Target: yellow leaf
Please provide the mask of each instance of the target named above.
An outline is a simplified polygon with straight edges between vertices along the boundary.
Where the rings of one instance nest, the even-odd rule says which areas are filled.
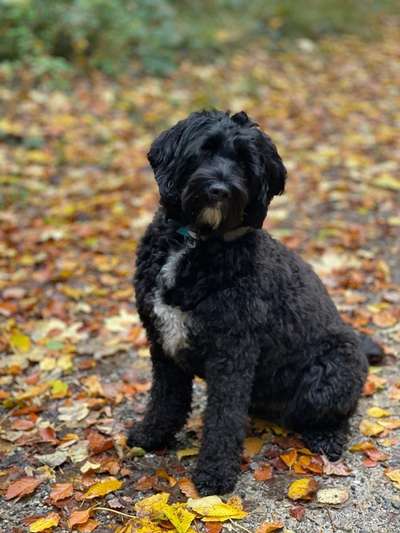
[[[33,533],[41,532],[50,528],[55,527],[59,524],[60,517],[56,512],[51,512],[46,516],[35,521],[31,523],[29,531]]]
[[[367,450],[375,449],[375,445],[370,441],[363,441],[358,443],[357,443],[350,447],[350,451],[354,453],[357,452],[363,452]]]
[[[369,437],[372,436],[376,436],[383,432],[384,430],[383,426],[376,422],[365,419],[361,421],[359,428],[362,434]]]
[[[380,418],[390,416],[390,413],[386,410],[376,406],[372,406],[374,407],[369,408],[367,412],[368,416],[370,416],[376,418]]]
[[[250,437],[245,439],[244,444],[244,448],[243,453],[246,458],[251,458],[258,454],[261,450],[263,446],[264,443],[263,443],[262,439],[255,437]]]
[[[195,517],[195,515],[183,507],[182,504],[178,504],[170,505],[166,504],[164,507],[164,513],[170,522],[176,529],[177,533],[187,533]]]
[[[306,500],[310,500],[317,489],[317,484],[315,480],[311,478],[302,478],[294,481],[290,485],[288,491],[288,497],[293,500],[299,500],[301,499]]]
[[[372,183],[375,187],[376,187],[393,190],[398,191],[400,191],[400,180],[390,174],[386,173],[385,173],[375,179]]]
[[[143,499],[135,504],[135,509],[139,517],[148,517],[157,520],[161,520],[165,518],[164,508],[168,501],[169,497],[168,493],[163,492]]]
[[[29,337],[18,330],[14,330],[10,338],[10,344],[12,348],[15,352],[25,353],[29,351],[31,347],[31,342]]]
[[[65,397],[68,393],[68,384],[60,380],[54,380],[50,382],[51,388],[51,394],[53,398],[61,398]]]
[[[188,457],[198,455],[199,451],[199,448],[195,447],[191,447],[193,448],[187,448],[179,450],[176,453],[178,459],[180,460],[185,457]]]
[[[395,487],[398,489],[400,489],[400,469],[387,469],[385,472],[385,474],[390,480],[394,482]]]
[[[225,503],[217,496],[208,496],[208,497],[193,499],[189,499],[186,506],[191,509],[201,516],[202,516],[203,521],[211,521],[222,522],[231,519],[241,519],[248,515],[246,512],[231,504]]]
[[[111,492],[118,490],[122,487],[123,483],[115,478],[110,478],[96,483],[90,487],[84,495],[82,499],[91,499],[103,496]]]

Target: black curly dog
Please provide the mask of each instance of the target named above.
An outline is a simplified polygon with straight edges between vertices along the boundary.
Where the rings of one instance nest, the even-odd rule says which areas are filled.
[[[154,142],[148,156],[160,189],[161,205],[145,234],[138,251],[135,284],[138,310],[150,340],[153,371],[151,397],[144,419],[130,431],[128,443],[148,450],[163,447],[184,424],[191,407],[192,380],[195,374],[206,379],[208,394],[202,445],[194,477],[195,483],[202,494],[226,493],[234,488],[240,469],[241,452],[248,413],[256,413],[300,433],[308,446],[334,460],[339,458],[345,445],[349,418],[354,413],[367,373],[367,351],[379,357],[380,349],[372,340],[357,334],[342,321],[335,306],[317,275],[302,259],[261,229],[271,199],[284,191],[286,170],[274,144],[244,112],[232,115],[218,111],[195,112],[160,135]]]

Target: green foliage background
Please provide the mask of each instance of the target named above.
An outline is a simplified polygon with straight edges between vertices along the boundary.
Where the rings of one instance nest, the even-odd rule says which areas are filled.
[[[109,74],[117,74],[133,64],[139,70],[157,74],[168,74],[185,56],[197,60],[215,60],[232,50],[257,39],[265,46],[280,46],[287,38],[308,37],[314,39],[330,33],[356,33],[367,37],[376,36],[381,16],[393,16],[398,10],[398,2],[393,0],[309,0],[303,3],[296,0],[36,0],[0,0],[0,61],[15,64],[28,63],[38,71],[65,69],[72,65],[83,69],[98,68]]]

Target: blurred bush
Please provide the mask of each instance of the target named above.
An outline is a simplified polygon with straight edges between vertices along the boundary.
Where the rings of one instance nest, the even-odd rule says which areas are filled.
[[[305,4],[294,0],[9,0],[0,0],[0,60],[18,64],[27,62],[39,70],[64,69],[72,65],[84,68],[98,68],[110,74],[118,74],[135,60],[138,68],[151,73],[166,74],[184,57],[208,61],[253,40],[265,38],[266,44],[281,42],[283,38],[306,37],[314,39],[329,33],[355,33],[367,36],[376,31],[380,16],[395,12],[397,0],[308,0]]]

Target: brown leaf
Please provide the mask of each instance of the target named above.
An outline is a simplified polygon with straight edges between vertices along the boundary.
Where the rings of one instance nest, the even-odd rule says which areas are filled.
[[[305,512],[305,508],[301,506],[294,506],[289,510],[289,514],[298,521],[300,522],[304,518]]]
[[[30,477],[24,477],[10,484],[8,488],[4,497],[7,501],[14,498],[17,498],[16,502],[17,501],[24,496],[31,493],[41,484],[41,480],[36,478]]]
[[[322,456],[323,464],[324,464],[323,471],[325,475],[348,476],[352,473],[351,469],[343,461],[331,462],[324,456]]]
[[[273,474],[272,473],[272,468],[269,464],[265,463],[266,464],[261,465],[255,470],[253,475],[256,480],[259,481],[266,481],[271,479]]]
[[[91,430],[87,433],[86,438],[89,442],[89,449],[92,455],[95,455],[111,449],[114,447],[114,443],[112,439],[105,437],[100,433],[94,430]]]
[[[244,440],[243,454],[246,459],[250,459],[254,457],[255,455],[259,454],[262,448],[264,443],[262,439],[257,437],[249,437]]]
[[[57,502],[64,499],[69,497],[72,496],[73,492],[73,487],[72,483],[58,483],[53,486],[49,496],[52,501],[53,502]]]

